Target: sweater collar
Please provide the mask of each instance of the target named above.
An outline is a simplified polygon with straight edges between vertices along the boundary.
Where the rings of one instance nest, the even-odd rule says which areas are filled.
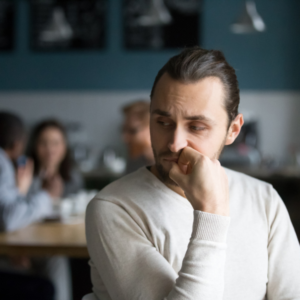
[[[158,189],[167,194],[173,198],[175,198],[180,201],[189,206],[192,207],[189,201],[185,198],[178,194],[168,187],[159,179],[146,167],[143,167],[138,170],[142,173],[143,173],[146,178],[145,178],[148,182],[152,183],[155,188]]]

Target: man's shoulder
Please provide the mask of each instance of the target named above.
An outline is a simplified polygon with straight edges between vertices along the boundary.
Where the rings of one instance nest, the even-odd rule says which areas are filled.
[[[248,185],[261,186],[270,186],[270,184],[266,182],[249,175],[241,172],[226,168],[224,168],[229,179],[233,181],[234,182],[240,182]]]
[[[256,200],[261,199],[269,200],[274,189],[271,184],[243,173],[232,170],[225,168],[226,173],[229,179],[229,187],[231,192],[241,194],[245,197],[251,197]]]
[[[111,183],[102,189],[96,196],[96,198],[108,201],[112,201],[129,197],[134,197],[138,196],[140,192],[143,193],[149,186],[149,172],[145,167],[143,167],[134,172],[124,176],[117,180]]]
[[[151,189],[152,185],[151,180],[153,180],[151,173],[144,167],[121,178],[111,183],[101,190],[92,200],[89,204],[87,210],[87,218],[92,219],[110,220],[117,214],[121,214],[125,211],[128,213],[134,211],[138,207],[143,207],[148,198],[147,195],[151,194],[152,190]]]

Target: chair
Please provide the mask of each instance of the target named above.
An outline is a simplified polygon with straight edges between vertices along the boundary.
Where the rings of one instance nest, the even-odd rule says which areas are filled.
[[[91,293],[86,295],[81,299],[84,300],[98,300],[93,293]]]

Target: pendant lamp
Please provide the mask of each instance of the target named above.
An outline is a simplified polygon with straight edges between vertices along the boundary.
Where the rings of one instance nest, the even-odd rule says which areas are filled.
[[[249,0],[245,2],[245,6],[243,11],[236,21],[230,26],[231,31],[236,34],[245,34],[257,32],[262,32],[266,30],[266,26],[262,18],[258,13],[257,11],[255,2]]]

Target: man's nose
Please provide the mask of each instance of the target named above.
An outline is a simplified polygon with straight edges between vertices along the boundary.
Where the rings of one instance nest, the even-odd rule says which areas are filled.
[[[172,133],[171,137],[170,138],[170,142],[168,143],[168,147],[171,152],[178,152],[187,146],[188,144],[184,130],[178,127],[176,127],[176,128]]]

